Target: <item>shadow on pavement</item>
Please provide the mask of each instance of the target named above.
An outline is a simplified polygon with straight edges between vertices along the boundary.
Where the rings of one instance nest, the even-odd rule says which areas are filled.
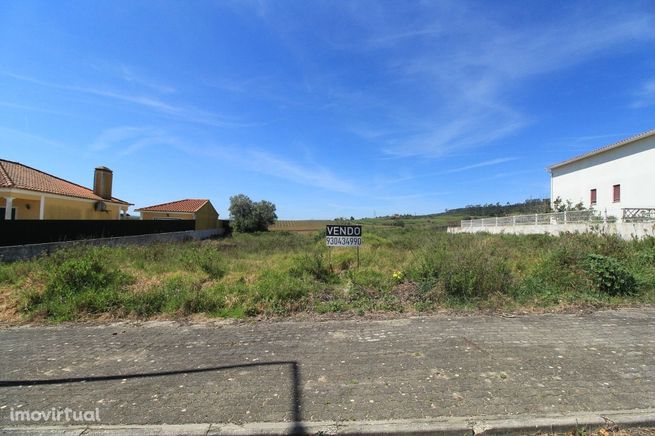
[[[0,388],[5,387],[51,385],[68,383],[105,381],[131,379],[161,377],[183,374],[190,374],[244,368],[286,365],[291,366],[291,378],[292,386],[291,405],[293,426],[290,430],[290,434],[306,434],[306,430],[302,424],[301,404],[302,400],[301,396],[300,385],[301,384],[299,366],[296,361],[272,361],[270,362],[262,362],[217,366],[204,368],[186,369],[156,372],[98,376],[74,377],[51,379],[15,380],[0,380]]]

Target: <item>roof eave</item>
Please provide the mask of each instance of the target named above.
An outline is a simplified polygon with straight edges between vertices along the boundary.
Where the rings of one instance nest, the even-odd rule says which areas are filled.
[[[134,209],[135,212],[141,212],[162,213],[175,213],[192,214],[197,212],[199,210],[189,211],[169,210],[151,210],[144,208],[140,208],[142,209]]]
[[[561,162],[548,167],[548,169],[552,174],[552,170],[595,156],[619,148],[650,137],[655,135],[655,128],[630,137],[615,143],[597,149],[570,159]]]

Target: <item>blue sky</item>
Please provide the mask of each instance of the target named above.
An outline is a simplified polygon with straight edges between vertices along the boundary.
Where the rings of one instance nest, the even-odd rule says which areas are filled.
[[[275,202],[281,219],[436,212],[473,203],[520,201],[549,195],[548,165],[655,126],[655,4],[651,2],[593,2],[335,1],[47,1],[9,0],[0,2],[0,155],[91,187],[94,166],[106,165],[115,171],[114,195],[141,206],[184,198],[210,198],[223,217],[228,215],[229,196],[239,193]]]

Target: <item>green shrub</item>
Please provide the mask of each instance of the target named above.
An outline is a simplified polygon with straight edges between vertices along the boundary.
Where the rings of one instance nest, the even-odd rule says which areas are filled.
[[[282,272],[271,270],[264,270],[260,276],[258,281],[252,286],[257,295],[257,300],[271,302],[297,302],[304,298],[307,294],[308,286],[299,278],[291,276]]]
[[[192,274],[176,274],[165,279],[162,284],[146,291],[129,295],[124,300],[124,311],[143,317],[150,316],[161,313],[177,313],[187,315],[197,313],[210,313],[222,309],[222,298],[214,289],[202,287],[202,277]]]
[[[348,270],[346,276],[354,286],[375,289],[381,291],[385,291],[391,288],[393,281],[393,275],[386,275],[374,267],[367,267],[369,266]]]
[[[384,246],[391,246],[392,242],[390,240],[378,235],[371,233],[365,233],[362,238],[362,241],[365,246],[379,247]]]
[[[193,250],[186,250],[183,254],[185,263],[189,268],[199,270],[204,272],[212,279],[221,279],[227,272],[226,264],[218,250],[213,245],[202,245]]]
[[[311,254],[304,254],[296,257],[293,261],[293,266],[289,269],[289,274],[295,277],[301,277],[305,275],[309,276],[318,281],[327,283],[334,281],[335,277],[336,277],[322,253],[313,253]]]
[[[459,254],[450,262],[445,264],[441,279],[446,294],[464,301],[468,301],[484,299],[495,293],[505,293],[513,287],[513,279],[510,271],[503,259],[492,255],[471,251]]]
[[[494,247],[483,242],[473,245],[441,245],[429,248],[419,255],[409,275],[417,282],[429,282],[431,286],[435,284],[443,289],[447,296],[463,301],[471,301],[483,299],[495,293],[505,293],[512,289],[514,283],[514,279],[505,259],[494,251]]]
[[[583,247],[574,242],[569,241],[546,252],[525,279],[534,279],[533,283],[542,283],[544,290],[571,293],[576,293],[583,289],[587,289],[589,285],[588,281],[585,275],[583,266],[585,255],[582,251]]]
[[[77,318],[81,314],[111,312],[121,307],[123,287],[133,280],[130,276],[118,270],[112,270],[105,265],[98,256],[98,252],[91,250],[81,257],[68,259],[52,268],[44,293],[30,293],[25,300],[24,310],[31,312],[40,312],[49,317],[61,320],[68,320]]]
[[[224,307],[222,296],[212,292],[213,291],[204,289],[193,292],[188,292],[183,301],[181,309],[185,314],[204,313],[212,313],[216,312]]]
[[[620,262],[614,258],[596,254],[588,254],[586,264],[588,273],[597,290],[608,295],[625,295],[633,293],[637,290],[637,281],[634,275]]]

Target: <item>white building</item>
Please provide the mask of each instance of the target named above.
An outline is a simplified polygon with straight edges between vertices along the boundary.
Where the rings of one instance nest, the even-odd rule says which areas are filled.
[[[591,208],[609,216],[622,218],[624,208],[655,208],[655,129],[600,148],[549,167],[551,175],[551,204],[558,198],[565,202],[570,200],[574,205],[580,202],[587,208]]]

